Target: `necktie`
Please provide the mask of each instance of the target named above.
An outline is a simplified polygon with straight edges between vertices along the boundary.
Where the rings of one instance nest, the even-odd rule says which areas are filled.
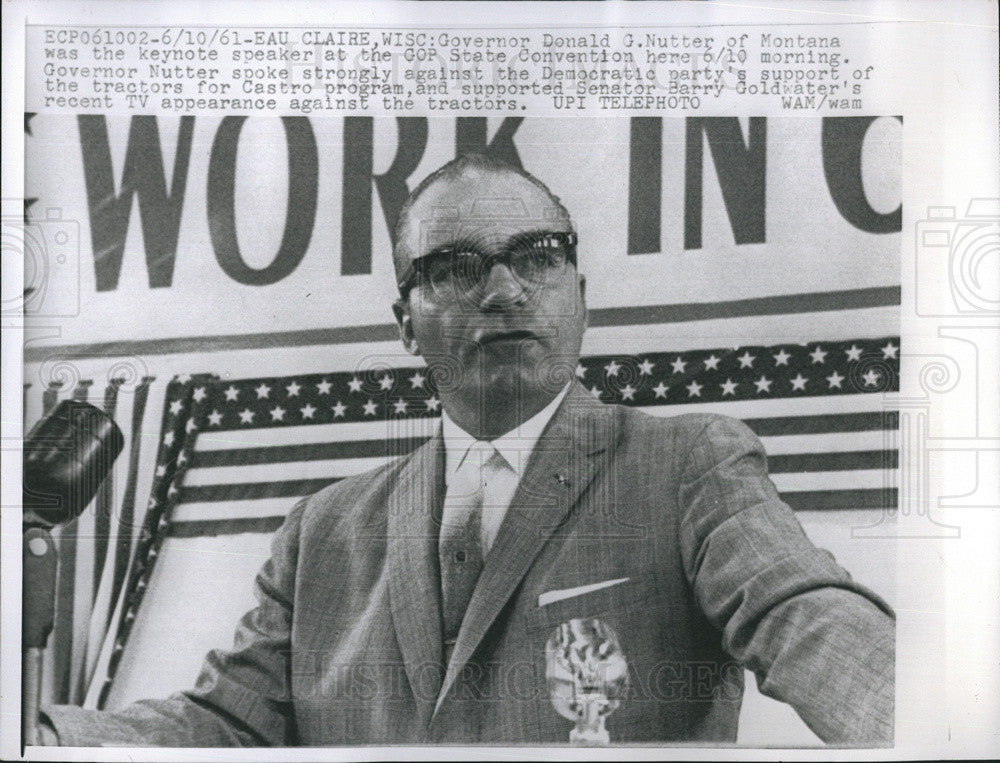
[[[491,478],[503,464],[502,457],[490,444],[477,442],[469,451],[453,482],[448,488],[444,518],[439,539],[439,558],[442,594],[442,629],[445,664],[450,661],[451,653],[483,565],[482,534],[482,515],[484,496]]]

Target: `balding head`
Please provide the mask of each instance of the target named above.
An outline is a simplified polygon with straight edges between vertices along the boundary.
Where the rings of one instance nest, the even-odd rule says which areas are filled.
[[[442,243],[459,239],[489,242],[511,227],[572,231],[572,224],[568,211],[546,185],[526,171],[482,154],[466,154],[447,163],[424,179],[412,192],[401,209],[394,236],[394,264],[398,283],[408,270],[411,262]]]

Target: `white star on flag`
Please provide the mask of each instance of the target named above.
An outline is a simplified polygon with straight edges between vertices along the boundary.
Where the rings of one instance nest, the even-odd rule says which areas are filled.
[[[390,390],[393,385],[393,379],[389,374],[385,374],[379,381],[380,389],[383,390]]]
[[[703,385],[700,384],[693,380],[692,383],[686,387],[688,391],[690,397],[701,397],[701,390]]]
[[[810,354],[813,364],[822,364],[825,362],[825,358],[828,353],[819,346],[817,346]]]
[[[410,378],[411,388],[415,389],[418,388],[423,388],[426,377],[418,371]]]
[[[890,340],[887,345],[881,349],[884,359],[895,359],[897,356],[897,352],[899,348],[892,343]]]
[[[578,378],[583,379],[586,373],[586,368],[582,364],[578,363],[575,370],[575,374]]]
[[[176,460],[178,465],[181,465],[187,462],[187,456],[182,450],[178,455]]]
[[[325,379],[316,385],[317,387],[317,394],[321,395],[325,394],[329,394],[331,389],[331,383]]]
[[[684,374],[686,363],[679,355],[671,364],[674,373],[679,373]]]
[[[293,380],[289,385],[286,385],[287,394],[289,397],[298,396],[301,388],[299,384]]]
[[[248,424],[252,423],[254,416],[254,412],[248,409],[243,409],[245,410],[239,412],[240,422],[242,424]]]
[[[170,446],[174,443],[174,431],[169,431],[163,436],[163,441],[165,445]]]
[[[719,385],[721,386],[723,396],[728,395],[735,395],[735,391],[738,384],[734,382],[732,382],[730,378],[727,378],[725,382]]]
[[[394,403],[394,407],[395,413],[400,414],[406,413],[407,405],[406,400],[400,399]]]
[[[348,382],[350,392],[360,392],[362,384],[360,380],[355,376]]]
[[[226,401],[236,401],[238,397],[239,391],[234,385],[230,385],[224,392]]]
[[[857,344],[852,344],[851,348],[845,351],[848,361],[856,361],[860,360],[862,350],[855,345]]]
[[[662,382],[662,379],[654,389],[653,387],[653,391],[656,398],[665,398],[669,387]]]
[[[440,401],[434,396],[432,396],[426,400],[425,403],[427,407],[427,410],[437,410],[440,405]]]
[[[160,477],[164,476],[166,472],[166,466],[162,464],[156,467],[155,476]]]
[[[788,360],[791,356],[783,348],[779,350],[779,353],[773,355],[776,365],[788,365]]]
[[[718,370],[718,364],[721,359],[713,354],[708,358],[704,360],[705,370]]]
[[[592,396],[596,398],[599,398],[601,394],[601,390],[595,385],[589,391]]]
[[[762,392],[769,392],[772,382],[763,375],[762,375],[760,379],[755,381],[754,384],[756,385],[758,394]]]
[[[800,390],[804,391],[806,383],[808,380],[805,376],[804,378],[800,372],[795,378],[791,379],[792,390]]]
[[[192,396],[194,400],[198,402],[202,401],[206,395],[206,389],[203,387],[198,387],[194,389]]]
[[[260,386],[255,389],[258,399],[264,399],[268,397],[270,392],[270,387],[262,382]]]
[[[876,386],[881,379],[881,375],[873,369],[869,369],[862,377],[866,387],[871,386]]]
[[[301,414],[303,419],[313,419],[316,408],[308,403],[299,410]]]
[[[644,359],[642,363],[639,364],[640,375],[651,375],[653,369],[655,364],[654,364],[647,359]]]
[[[375,415],[377,407],[377,404],[370,399],[369,399],[367,403],[363,405],[365,415]]]
[[[831,375],[826,377],[830,389],[835,388],[843,388],[841,383],[845,378],[835,371]]]
[[[343,405],[341,401],[338,400],[337,404],[332,407],[333,412],[335,417],[344,417],[346,410],[346,406]]]
[[[285,410],[279,406],[277,406],[269,412],[271,416],[273,421],[283,421],[284,419]]]
[[[170,410],[171,414],[175,415],[179,414],[182,408],[182,401],[179,399],[173,401],[170,405]]]
[[[187,433],[191,433],[197,429],[197,426],[193,418],[189,418],[185,425],[185,429]]]
[[[606,376],[617,376],[620,369],[620,367],[614,359],[609,364],[604,367],[606,372]]]
[[[215,426],[220,426],[222,418],[222,414],[215,408],[208,416],[209,424]]]
[[[749,351],[745,351],[743,355],[737,358],[740,362],[740,368],[752,368],[753,363],[756,358],[755,356],[750,355]]]
[[[185,384],[191,380],[191,374],[182,374],[177,377],[176,381],[182,384]]]
[[[621,391],[621,395],[623,400],[627,399],[634,400],[634,396],[636,391],[629,383]]]

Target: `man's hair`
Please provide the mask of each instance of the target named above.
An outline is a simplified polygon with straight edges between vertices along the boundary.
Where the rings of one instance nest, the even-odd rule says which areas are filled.
[[[507,172],[520,176],[542,190],[553,202],[561,214],[565,215],[566,220],[571,220],[569,213],[558,197],[540,180],[520,167],[508,163],[486,154],[473,152],[463,154],[440,167],[422,180],[410,194],[401,208],[393,234],[393,243],[394,255],[399,244],[403,240],[411,209],[423,193],[432,185],[438,181],[446,181],[458,178],[469,170],[479,170],[498,173]]]

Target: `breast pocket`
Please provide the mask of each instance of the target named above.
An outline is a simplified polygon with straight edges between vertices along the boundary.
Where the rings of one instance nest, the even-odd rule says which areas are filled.
[[[614,614],[623,613],[638,606],[651,597],[651,588],[633,577],[613,584],[580,593],[572,593],[572,589],[562,589],[565,593],[549,591],[539,592],[535,600],[537,602],[540,596],[543,602],[554,593],[558,596],[556,600],[531,607],[528,612],[526,626],[529,631],[551,631],[571,619],[584,618],[600,618]]]

